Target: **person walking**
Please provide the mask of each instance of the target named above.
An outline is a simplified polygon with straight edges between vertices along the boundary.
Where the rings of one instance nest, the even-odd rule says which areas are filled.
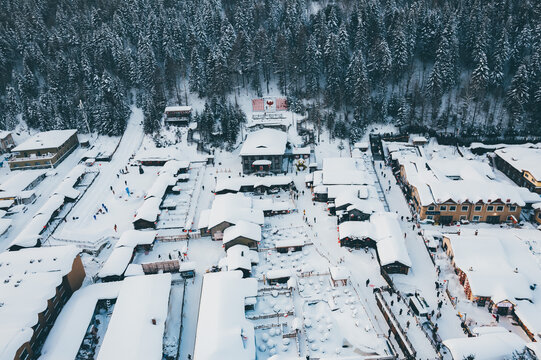
[[[367,288],[370,282],[370,279],[367,279],[366,282],[366,286]]]
[[[117,232],[117,226],[118,225],[114,224],[114,231]]]

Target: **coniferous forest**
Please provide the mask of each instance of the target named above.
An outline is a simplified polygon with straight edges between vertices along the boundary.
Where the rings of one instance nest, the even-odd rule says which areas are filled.
[[[493,136],[520,134],[541,134],[541,0],[344,0],[334,1],[280,0],[0,0],[0,127],[11,130],[22,118],[28,126],[38,129],[77,128],[86,131],[85,117],[93,131],[113,135],[121,135],[130,112],[129,107],[134,102],[144,110],[145,132],[156,131],[165,104],[184,104],[188,91],[208,100],[205,110],[197,119],[206,119],[202,132],[212,132],[218,117],[225,141],[234,141],[243,117],[233,105],[224,105],[234,120],[219,115],[221,99],[240,89],[248,89],[261,96],[266,95],[270,84],[276,84],[295,110],[320,118],[333,135],[355,139],[369,123],[387,121],[406,126],[410,125]]]

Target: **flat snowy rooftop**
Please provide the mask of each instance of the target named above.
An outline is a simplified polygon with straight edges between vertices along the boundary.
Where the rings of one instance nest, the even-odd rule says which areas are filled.
[[[14,148],[11,152],[16,152],[34,150],[56,148],[60,147],[64,143],[73,135],[78,131],[74,129],[69,130],[53,130],[39,133],[33,136]]]

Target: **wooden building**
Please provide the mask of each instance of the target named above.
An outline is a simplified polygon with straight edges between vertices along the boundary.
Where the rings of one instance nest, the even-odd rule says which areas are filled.
[[[8,353],[2,352],[2,359],[11,360],[22,360],[38,358],[43,344],[57,317],[73,292],[80,288],[86,275],[79,253],[78,249],[73,246],[54,247],[26,249],[15,252],[5,252],[0,255],[0,278],[2,282],[2,296],[13,301],[3,304],[4,308],[0,315],[0,332],[3,336],[2,343],[10,343]],[[14,296],[24,296],[24,294],[33,294],[30,297],[26,296],[17,302]]]
[[[537,148],[532,148],[524,146],[515,146],[496,150],[494,153],[494,162],[497,168],[505,174],[518,185],[527,188],[531,191],[541,194],[541,149]]]
[[[278,130],[267,128],[248,133],[240,152],[243,173],[247,174],[252,173],[279,173],[283,171],[283,163],[284,155],[286,151],[287,137],[286,133]]]
[[[245,221],[239,221],[233,226],[231,226],[225,229],[223,233],[223,244],[226,251],[233,246],[239,244],[244,245],[251,249],[257,249],[258,245],[261,240],[261,229],[260,225],[253,223]]]
[[[12,135],[13,134],[9,131],[0,131],[0,152],[3,153],[10,151],[15,145]]]
[[[165,108],[165,123],[169,125],[182,126],[188,124],[191,119],[192,111],[192,106],[169,106]]]
[[[77,130],[51,130],[53,131],[42,132],[35,135],[11,150],[12,155],[8,162],[11,169],[32,169],[56,167],[62,161],[78,146]]]

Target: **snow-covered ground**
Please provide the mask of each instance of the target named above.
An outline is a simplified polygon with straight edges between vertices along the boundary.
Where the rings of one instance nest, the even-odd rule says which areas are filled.
[[[265,218],[257,265],[253,266],[251,276],[258,279],[258,297],[254,309],[246,311],[246,317],[254,324],[257,359],[265,359],[276,354],[316,358],[395,354],[405,357],[398,343],[405,339],[420,359],[448,358],[438,344],[445,339],[466,337],[460,323],[465,319],[468,326],[495,325],[495,318],[483,307],[478,307],[467,299],[447,256],[440,248],[430,254],[420,233],[422,229],[456,233],[457,227],[437,227],[425,224],[418,226],[411,221],[411,210],[389,167],[382,161],[373,162],[370,152],[360,153],[323,133],[313,155],[321,166],[323,158],[355,156],[367,171],[366,177],[374,182],[378,199],[387,211],[397,213],[412,266],[407,275],[395,274],[389,275],[397,292],[387,291],[389,283],[382,277],[375,249],[356,250],[341,247],[338,241],[337,217],[329,214],[326,204],[313,201],[311,192],[304,184],[307,171],[289,172],[299,193],[281,191],[276,194],[250,196],[290,201],[296,209],[289,213]],[[105,244],[102,250],[94,254],[83,253],[82,258],[88,275],[85,286],[97,280],[96,275],[110,255],[121,233],[133,228],[132,219],[162,167],[144,165],[142,174],[134,164],[133,157],[165,151],[176,159],[192,161],[187,182],[178,182],[180,193],[166,195],[163,204],[171,208],[162,210],[156,225],[160,237],[150,251],[137,251],[131,263],[140,264],[179,259],[195,262],[196,275],[192,280],[174,276],[170,294],[169,315],[164,336],[164,355],[185,360],[194,350],[203,275],[214,269],[226,255],[221,242],[194,235],[201,211],[210,207],[215,196],[213,192],[217,179],[241,176],[240,143],[230,152],[216,148],[214,166],[204,162],[206,154],[198,153],[194,145],[187,145],[187,128],[164,128],[158,136],[160,151],[151,137],[143,135],[141,110],[134,107],[125,133],[120,140],[113,138],[95,139],[106,150],[117,149],[109,162],[99,162],[90,167],[97,175],[74,206],[62,211],[70,213],[58,226],[45,245],[56,245],[76,241]],[[49,197],[62,179],[89,150],[78,148],[70,155],[35,188],[37,199],[22,213],[12,215],[13,223],[7,233],[0,237],[0,247],[4,249]],[[541,264],[541,239],[532,224],[523,226],[530,232],[520,232],[506,226],[483,224],[460,225],[461,231],[505,231],[523,241]],[[431,140],[421,151],[429,159],[464,156],[486,161],[486,157],[471,154],[468,149],[441,146]],[[289,270],[296,281],[292,284],[270,285],[265,281],[268,271]],[[276,240],[304,240],[303,251],[281,253],[275,251]],[[331,281],[330,267],[341,267],[349,275],[346,285],[336,285]],[[428,315],[416,315],[409,304],[411,296],[423,300]],[[369,133],[392,133],[395,127],[380,124],[371,126],[362,140],[367,142]],[[526,334],[508,317],[502,317],[499,324],[527,339]],[[292,145],[303,145],[293,125],[287,134]],[[96,316],[103,324],[97,331],[105,331],[108,315],[103,313]],[[249,115],[251,103],[244,96],[238,101]],[[391,331],[385,316],[392,316],[391,326],[401,329],[396,334]],[[497,180],[513,183],[502,174],[496,171]],[[163,237],[180,236],[184,239],[168,242]],[[388,312],[384,315],[381,308],[383,302]],[[10,172],[3,167],[0,173]]]

